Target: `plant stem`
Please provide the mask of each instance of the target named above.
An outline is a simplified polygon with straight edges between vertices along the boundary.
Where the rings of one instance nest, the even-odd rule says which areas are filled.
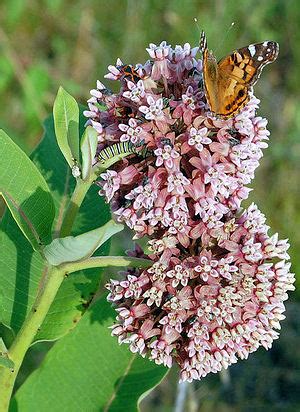
[[[0,412],[7,412],[15,380],[25,355],[48,312],[53,301],[64,278],[66,273],[70,273],[82,269],[112,266],[119,267],[124,266],[141,267],[147,267],[151,264],[151,260],[131,257],[106,256],[102,257],[96,257],[87,259],[83,261],[65,264],[58,267],[49,267],[42,280],[37,296],[27,317],[22,327],[16,337],[8,353],[9,358],[14,362],[14,370],[3,368],[0,369]]]
[[[14,362],[14,369],[0,368],[0,412],[4,412],[8,411],[10,401],[16,377],[18,373],[25,355],[35,336],[43,322],[47,314],[61,284],[64,278],[66,271],[61,267],[56,267],[49,266],[41,280],[41,284],[34,302],[30,311],[27,317],[15,339],[8,353],[9,358]],[[85,181],[78,179],[63,220],[60,232],[61,237],[68,236],[71,232],[72,227],[82,202],[96,175],[92,174],[89,179]]]
[[[14,362],[14,370],[1,368],[0,377],[0,412],[6,412],[8,409],[11,396],[15,380],[27,350],[32,342],[44,319],[49,310],[49,309],[64,278],[64,273],[62,269],[50,267],[45,274],[33,305],[22,327],[16,337],[8,353],[9,358]]]
[[[101,267],[106,267],[110,266],[117,267],[130,267],[145,268],[150,267],[153,262],[149,259],[144,259],[132,257],[114,256],[103,256],[101,257],[92,257],[82,261],[67,263],[61,266],[63,267],[65,273],[70,273],[85,269]]]
[[[65,237],[70,235],[72,227],[79,209],[85,196],[91,185],[93,181],[95,176],[93,174],[89,180],[85,181],[78,179],[76,183],[75,189],[69,202],[69,204],[64,216],[64,217],[60,231],[60,237]]]

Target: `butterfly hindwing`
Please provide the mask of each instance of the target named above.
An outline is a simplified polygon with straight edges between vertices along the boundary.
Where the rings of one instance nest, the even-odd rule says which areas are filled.
[[[249,102],[250,98],[249,92],[250,86],[243,84],[232,78],[229,78],[218,81],[218,91],[219,101],[217,115],[226,118],[230,117],[235,114],[239,111]],[[222,75],[220,78],[222,79]]]

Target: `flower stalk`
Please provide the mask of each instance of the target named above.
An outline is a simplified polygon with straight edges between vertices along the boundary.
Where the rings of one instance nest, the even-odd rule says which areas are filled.
[[[151,264],[150,260],[131,257],[105,256],[92,258],[77,262],[65,264],[58,267],[49,266],[46,270],[34,303],[21,329],[17,335],[8,353],[9,358],[14,362],[14,369],[0,368],[0,412],[7,412],[14,384],[16,378],[25,355],[27,351],[44,320],[57,293],[64,279],[66,274],[89,268],[116,267],[121,267],[128,266],[140,268],[147,267]]]
[[[8,412],[10,401],[16,377],[22,364],[25,354],[32,343],[47,314],[66,275],[73,272],[89,268],[99,268],[113,266],[119,267],[130,266],[140,268],[147,268],[151,262],[149,259],[141,259],[134,257],[103,256],[101,257],[93,257],[82,261],[69,263],[55,267],[49,265],[45,270],[35,300],[29,313],[8,352],[8,357],[14,362],[14,369],[0,368],[0,412]],[[92,173],[88,180],[77,179],[76,186],[71,198],[61,227],[60,236],[64,237],[70,234],[78,212],[88,190],[96,177],[95,173]]]
[[[60,233],[60,237],[65,237],[71,234],[71,230],[82,202],[86,195],[91,185],[96,177],[93,173],[89,178],[89,179],[85,181],[81,179],[77,179],[75,189],[70,200],[61,226]]]
[[[9,409],[9,404],[14,384],[16,378],[25,355],[46,316],[61,284],[64,278],[64,272],[60,269],[53,267],[48,267],[45,272],[38,292],[34,303],[28,315],[8,352],[9,357],[14,363],[14,368],[13,370],[1,368],[0,375],[0,412],[5,412]]]

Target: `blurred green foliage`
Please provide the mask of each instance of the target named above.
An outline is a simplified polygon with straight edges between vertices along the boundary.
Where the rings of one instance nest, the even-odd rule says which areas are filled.
[[[280,45],[280,54],[278,60],[266,69],[255,88],[255,93],[262,100],[260,114],[268,118],[271,132],[270,148],[266,150],[265,155],[253,186],[254,190],[249,200],[254,200],[267,215],[270,226],[282,236],[291,238],[291,252],[294,270],[299,273],[300,265],[300,233],[298,229],[300,222],[299,160],[300,156],[300,78],[298,72],[300,64],[300,32],[298,28],[300,23],[300,6],[298,0],[269,0],[262,2],[255,0],[240,2],[233,0],[204,1],[200,0],[109,0],[78,1],[60,0],[1,0],[0,5],[0,91],[1,99],[0,126],[10,134],[20,146],[29,152],[38,141],[42,133],[41,122],[51,109],[56,91],[60,84],[83,103],[88,99],[90,90],[107,71],[107,66],[120,57],[124,62],[137,63],[147,60],[145,48],[149,42],[157,43],[164,39],[173,45],[188,42],[196,46],[199,39],[199,32],[193,20],[196,16],[200,26],[206,31],[210,47],[221,57],[235,48],[267,39],[276,40]],[[232,22],[236,22],[234,28],[225,35]]]
[[[238,47],[270,39],[280,43],[280,53],[277,61],[266,68],[255,89],[255,95],[261,99],[260,115],[269,119],[270,143],[252,185],[253,191],[248,202],[255,201],[266,215],[273,232],[279,232],[281,237],[290,237],[293,269],[296,273],[300,272],[300,169],[300,78],[299,74],[300,60],[300,3],[296,0],[249,0],[245,1],[229,0],[109,0],[92,0],[87,2],[83,0],[1,0],[0,5],[0,92],[1,98],[0,127],[5,129],[24,150],[30,152],[39,140],[42,133],[41,122],[51,110],[57,90],[60,84],[84,104],[88,98],[90,89],[94,87],[97,79],[102,80],[109,64],[114,64],[118,56],[126,63],[144,62],[147,58],[145,47],[151,42],[157,43],[164,39],[173,45],[188,43],[198,45],[199,33],[193,18],[197,17],[200,27],[206,31],[210,48],[220,57]],[[260,407],[247,409],[240,405],[236,409],[225,406],[221,409],[211,406],[201,410],[259,411]],[[121,250],[129,244],[124,239],[124,244],[114,247]],[[226,34],[232,22],[236,25]],[[289,411],[300,410],[290,405]],[[168,382],[170,391],[174,388]],[[170,410],[166,407],[158,411]],[[296,292],[294,298],[300,295]],[[109,84],[113,88],[117,85]]]

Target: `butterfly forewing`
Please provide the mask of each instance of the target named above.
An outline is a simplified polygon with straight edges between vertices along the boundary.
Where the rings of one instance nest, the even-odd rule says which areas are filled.
[[[253,86],[257,81],[264,66],[276,60],[279,51],[279,47],[278,43],[271,41],[266,41],[264,42],[250,45],[239,49],[219,61],[218,68],[221,73],[226,73],[231,77],[235,78],[239,83],[246,84],[249,86]]]

